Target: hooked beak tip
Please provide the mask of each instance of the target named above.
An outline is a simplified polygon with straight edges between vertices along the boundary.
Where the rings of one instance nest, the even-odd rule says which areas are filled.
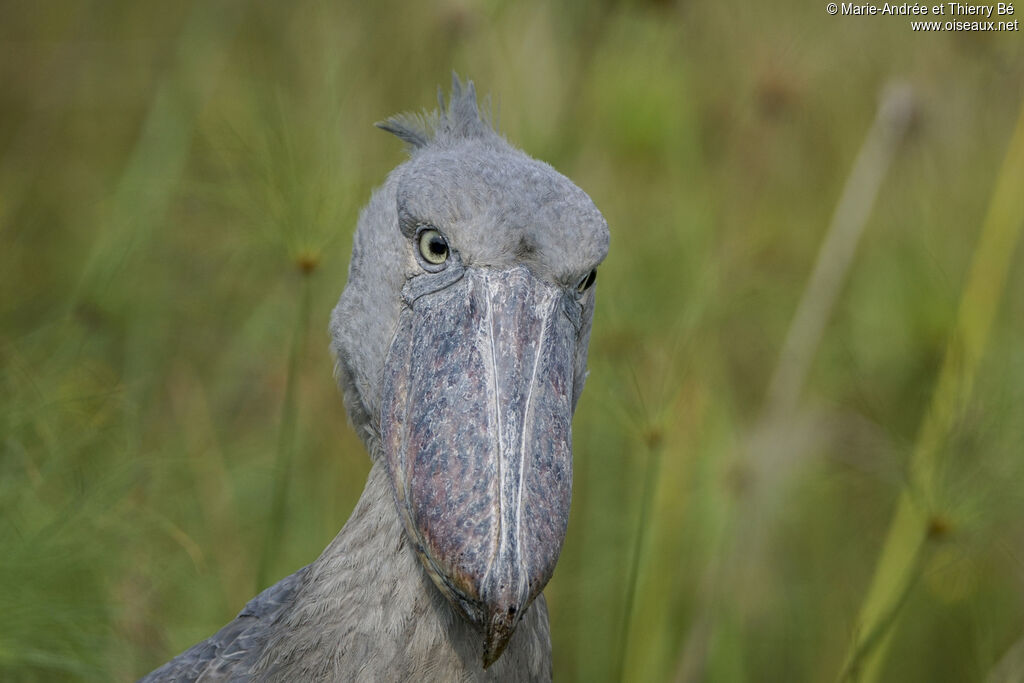
[[[502,654],[514,632],[519,620],[517,605],[506,607],[494,607],[488,616],[484,642],[483,659],[483,669],[489,668]]]

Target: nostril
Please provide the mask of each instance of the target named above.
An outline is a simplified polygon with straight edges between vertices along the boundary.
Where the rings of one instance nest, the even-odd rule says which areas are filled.
[[[516,607],[514,606],[509,606],[508,609],[508,615],[510,616],[514,616],[516,612]]]

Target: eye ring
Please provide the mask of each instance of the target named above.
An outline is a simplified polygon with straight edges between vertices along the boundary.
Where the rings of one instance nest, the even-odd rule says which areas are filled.
[[[430,226],[424,226],[417,233],[416,238],[417,248],[420,256],[428,268],[442,266],[448,259],[450,255],[450,249],[446,239],[437,229]]]
[[[592,286],[596,280],[597,269],[595,268],[590,271],[586,276],[579,281],[576,288],[578,294],[582,294]]]

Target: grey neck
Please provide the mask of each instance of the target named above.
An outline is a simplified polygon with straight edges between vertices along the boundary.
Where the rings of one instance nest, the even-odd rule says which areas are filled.
[[[395,507],[385,466],[375,462],[359,502],[345,526],[312,566],[291,608],[285,611],[272,627],[264,656],[255,669],[266,680],[359,681],[547,681],[551,679],[551,651],[547,610],[543,596],[539,596],[526,613],[502,657],[486,671],[482,668],[483,638],[450,605],[428,578],[407,540]]]

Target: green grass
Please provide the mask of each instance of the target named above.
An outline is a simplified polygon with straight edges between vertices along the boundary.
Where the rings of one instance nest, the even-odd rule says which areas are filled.
[[[1021,229],[1011,140],[1024,97],[1024,50],[1019,33],[914,35],[902,18],[829,17],[821,6],[787,0],[756,8],[736,2],[512,3],[497,0],[361,4],[300,0],[294,3],[23,3],[0,12],[0,680],[131,680],[218,628],[260,587],[311,561],[341,527],[362,489],[369,458],[345,421],[327,346],[327,316],[343,286],[357,211],[404,153],[371,123],[399,111],[429,107],[453,68],[491,94],[501,128],[510,139],[571,177],[592,196],[612,225],[612,252],[600,272],[590,379],[574,423],[575,489],[569,536],[548,593],[558,681],[834,681],[850,670],[880,681],[971,681],[1018,666],[1024,629],[1024,458],[1024,296],[1024,258],[1014,240],[989,241]],[[770,385],[801,300],[815,296],[811,271],[884,89],[894,79],[913,87],[918,113],[891,160],[835,298],[826,297],[821,339],[803,348],[803,376],[786,411],[772,412]],[[890,528],[925,479],[932,532],[925,554]],[[910,571],[883,569],[910,554]]]

